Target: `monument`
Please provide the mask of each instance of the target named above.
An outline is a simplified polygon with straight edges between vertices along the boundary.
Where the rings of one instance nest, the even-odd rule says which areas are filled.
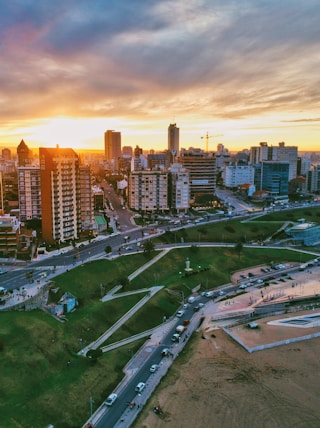
[[[188,257],[187,257],[185,262],[186,266],[184,270],[186,271],[184,272],[192,272],[193,270],[190,266],[190,261]]]

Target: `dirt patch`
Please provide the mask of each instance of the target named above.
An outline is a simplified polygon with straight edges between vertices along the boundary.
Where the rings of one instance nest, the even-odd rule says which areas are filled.
[[[161,428],[165,427],[184,428],[208,427],[213,428],[249,428],[312,428],[319,426],[320,414],[319,384],[320,380],[320,358],[319,351],[320,339],[314,339],[250,354],[238,345],[221,330],[217,330],[205,336],[197,332],[189,351],[178,358],[167,376],[155,392],[133,427],[139,428]],[[154,414],[152,408],[159,404],[163,411],[162,417]]]
[[[314,311],[301,311],[301,312],[282,315],[269,317],[257,320],[258,328],[254,329],[249,328],[247,324],[234,327],[227,329],[240,339],[240,341],[250,348],[256,346],[297,338],[308,335],[311,335],[320,332],[320,326],[305,328],[274,325],[267,324],[271,321],[278,320],[282,320],[299,316],[300,317],[304,315],[313,315]],[[320,313],[318,309],[316,313]]]

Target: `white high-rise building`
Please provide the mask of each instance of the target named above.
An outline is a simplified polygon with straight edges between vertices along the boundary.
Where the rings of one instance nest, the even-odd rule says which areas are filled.
[[[190,192],[189,171],[180,164],[174,163],[169,170],[170,174],[171,186],[171,208],[177,210],[177,211],[188,210],[190,206]]]
[[[39,166],[25,166],[21,167],[18,167],[18,186],[19,208],[19,220],[22,222],[33,219],[41,219],[42,216],[41,201],[40,168]]]

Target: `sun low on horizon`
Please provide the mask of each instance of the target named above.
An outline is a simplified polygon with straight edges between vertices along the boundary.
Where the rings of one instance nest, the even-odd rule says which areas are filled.
[[[88,118],[57,117],[40,120],[30,126],[11,129],[12,136],[8,134],[4,145],[0,133],[0,146],[10,145],[15,147],[23,139],[32,150],[41,147],[54,147],[71,148],[75,150],[104,150],[104,133],[109,129],[121,132],[122,146],[139,146],[146,150],[152,150],[160,151],[167,149],[167,134],[169,124],[175,122],[165,119],[154,121],[126,121],[122,119]],[[215,151],[218,144],[222,144],[230,151],[240,151],[257,145],[263,140],[274,146],[283,140],[287,146],[298,146],[298,150],[309,151],[316,151],[320,150],[318,126],[307,126],[299,124],[295,126],[284,124],[273,126],[274,119],[268,118],[252,118],[247,120],[237,121],[222,121],[210,124],[210,121],[186,120],[177,121],[176,125],[180,131],[180,148],[196,147],[205,149],[205,139],[207,134],[209,150]]]

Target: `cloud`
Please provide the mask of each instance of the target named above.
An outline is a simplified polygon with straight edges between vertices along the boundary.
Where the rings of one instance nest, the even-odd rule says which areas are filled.
[[[319,108],[320,89],[318,73],[320,62],[319,30],[320,4],[316,1],[283,0],[279,2],[268,0],[221,1],[203,0],[170,0],[74,1],[27,0],[23,2],[12,0],[3,4],[0,20],[0,52],[3,60],[0,75],[0,115],[8,119],[49,117],[54,115],[131,117],[163,117],[171,113],[211,117],[217,119],[237,119],[284,111],[294,113],[305,110],[311,114]]]

